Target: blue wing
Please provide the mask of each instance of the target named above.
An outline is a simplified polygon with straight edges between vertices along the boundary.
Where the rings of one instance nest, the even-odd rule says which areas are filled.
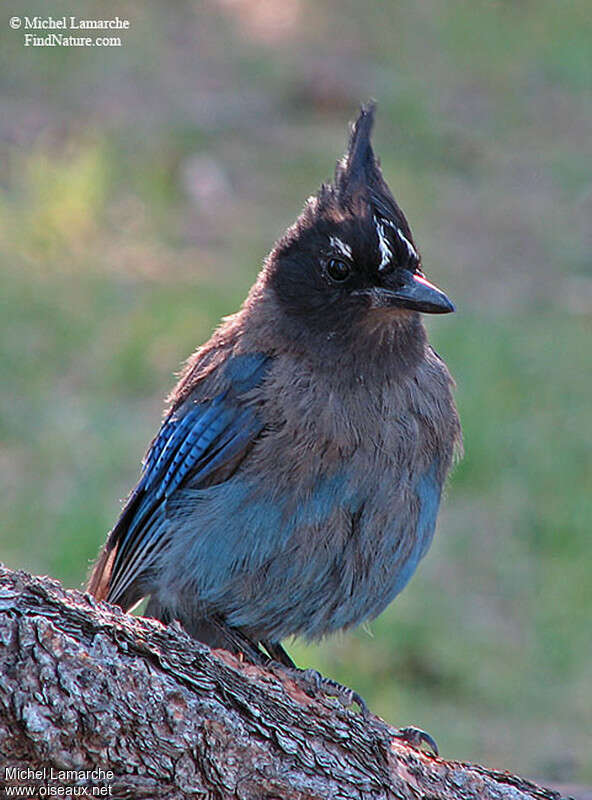
[[[241,398],[262,381],[269,367],[270,358],[260,353],[232,357],[224,367],[229,387],[216,397],[200,403],[181,416],[173,412],[164,422],[145,458],[141,477],[110,536],[109,547],[117,550],[113,562],[107,599],[127,607],[140,599],[143,593],[140,587],[134,588],[136,582],[149,573],[158,555],[167,546],[165,518],[167,499],[188,480],[196,487],[226,479],[238,465],[264,427],[254,407]]]

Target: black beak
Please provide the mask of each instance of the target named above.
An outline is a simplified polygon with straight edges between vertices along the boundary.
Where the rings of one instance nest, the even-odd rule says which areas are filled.
[[[455,311],[455,306],[444,292],[431,283],[422,275],[406,270],[397,270],[397,276],[399,283],[396,288],[381,288],[377,290],[389,306],[402,307],[426,313],[441,314]]]

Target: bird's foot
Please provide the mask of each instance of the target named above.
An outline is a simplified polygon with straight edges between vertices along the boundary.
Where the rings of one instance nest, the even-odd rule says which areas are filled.
[[[350,707],[356,703],[359,707],[363,716],[367,717],[370,713],[367,705],[363,698],[355,691],[335,681],[320,674],[317,670],[298,668],[280,643],[267,640],[261,641],[271,657],[268,666],[276,666],[281,670],[288,673],[305,692],[313,696],[320,693],[337,698],[344,707]]]
[[[313,697],[319,694],[336,698],[343,706],[348,708],[357,703],[363,716],[367,717],[370,713],[366,702],[356,691],[320,674],[316,669],[301,669],[297,667],[287,667],[277,662],[271,662],[273,666],[278,665],[282,671],[289,674],[306,693]]]
[[[434,738],[428,733],[418,728],[411,726],[398,729],[395,735],[396,737],[401,739],[404,743],[408,744],[417,749],[422,749],[422,745],[427,745],[432,751],[434,755],[438,756],[439,752],[437,744]]]
[[[309,669],[303,672],[313,684],[316,690],[321,692],[328,696],[336,697],[341,704],[345,707],[350,707],[355,704],[357,704],[363,716],[368,717],[370,713],[369,709],[365,701],[360,694],[348,687],[330,678],[323,676],[317,670]]]
[[[357,703],[364,718],[368,718],[370,714],[369,708],[360,694],[330,678],[324,676],[316,670],[298,668],[280,644],[264,641],[264,645],[271,657],[266,665],[276,668],[292,677],[295,681],[307,694],[314,696],[321,693],[328,696],[335,697],[345,707],[350,707]],[[440,753],[435,739],[428,732],[413,726],[397,729],[395,736],[405,743],[420,750],[426,744],[436,756]]]

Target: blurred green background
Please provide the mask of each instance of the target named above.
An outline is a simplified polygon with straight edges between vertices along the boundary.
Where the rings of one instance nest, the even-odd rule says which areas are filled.
[[[592,241],[592,15],[587,0],[400,2],[337,0],[208,0],[200,3],[26,1],[9,13],[131,19],[120,48],[24,48],[23,32],[1,25],[0,210],[0,487],[2,495],[0,557],[9,566],[53,575],[78,588],[137,475],[143,451],[159,424],[162,404],[181,362],[244,297],[269,247],[334,167],[359,103],[375,96],[379,103],[375,143],[387,177],[411,222],[428,274],[457,301],[458,314],[428,321],[432,340],[456,377],[467,454],[451,479],[434,545],[410,586],[385,614],[368,628],[310,647],[292,644],[294,657],[359,690],[373,709],[395,724],[417,724],[434,734],[445,757],[474,760],[548,781],[592,782],[592,426],[591,421]]]

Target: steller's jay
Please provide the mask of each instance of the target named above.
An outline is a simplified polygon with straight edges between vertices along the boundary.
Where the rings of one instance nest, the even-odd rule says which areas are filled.
[[[94,566],[88,588],[93,595],[129,609],[149,594],[146,615],[167,621],[178,620],[192,636],[212,646],[240,650],[254,658],[262,644],[272,658],[294,667],[280,640],[295,634],[312,640],[376,617],[405,586],[431,543],[443,484],[462,439],[448,369],[428,343],[419,312],[446,313],[455,310],[447,296],[427,280],[407,220],[387,187],[370,142],[374,104],[364,107],[352,129],[347,152],[337,165],[334,180],[307,201],[299,218],[276,243],[240,311],[225,320],[209,340],[190,357],[172,394],[162,427],[148,449],[140,478]]]

